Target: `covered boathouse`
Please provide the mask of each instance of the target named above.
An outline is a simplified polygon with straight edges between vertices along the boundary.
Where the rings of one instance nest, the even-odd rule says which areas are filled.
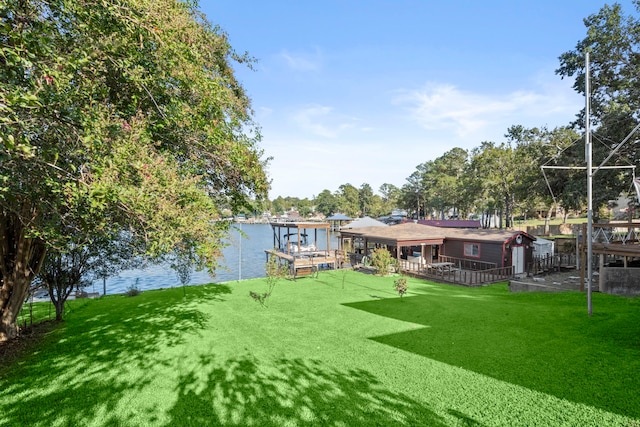
[[[330,268],[335,269],[339,262],[336,250],[331,250],[330,233],[330,224],[322,222],[270,222],[273,232],[273,248],[265,250],[268,260],[270,256],[275,256],[283,263],[287,263],[292,277],[296,278],[302,276],[315,274],[321,268]]]

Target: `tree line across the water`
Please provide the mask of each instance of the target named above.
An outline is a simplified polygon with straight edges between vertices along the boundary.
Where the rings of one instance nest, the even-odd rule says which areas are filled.
[[[274,215],[281,215],[293,208],[303,217],[313,216],[317,211],[326,216],[339,212],[354,217],[367,215],[377,217],[390,215],[393,209],[401,208],[414,218],[447,219],[451,217],[463,219],[471,217],[488,219],[497,216],[499,226],[510,227],[516,217],[549,219],[558,212],[580,215],[587,210],[586,170],[579,168],[584,165],[584,138],[577,129],[577,124],[551,129],[514,126],[508,129],[503,142],[483,142],[480,146],[469,151],[461,148],[453,148],[434,160],[430,160],[418,165],[401,187],[384,183],[375,194],[371,186],[365,183],[358,187],[348,183],[341,185],[335,192],[326,189],[313,198],[279,197],[260,206]],[[598,172],[593,194],[594,218],[603,215],[606,219],[612,201],[622,195],[630,197],[632,210],[637,204],[633,182],[633,168],[623,169],[602,169]],[[621,147],[619,154],[610,164],[628,166],[634,164],[635,146]],[[601,144],[594,151],[595,161],[602,160],[609,154],[610,144]],[[611,140],[613,136],[606,136],[607,127],[599,126],[592,137],[598,141]]]
[[[326,189],[312,199],[291,197],[279,197],[262,205],[263,209],[279,216],[293,207],[304,217],[320,212],[326,216],[339,212],[354,217],[366,215],[374,217],[390,215],[393,209],[402,209],[415,218],[432,218],[437,219],[499,216],[505,220],[500,222],[508,227],[515,216],[525,216],[530,217],[555,214],[558,207],[565,211],[580,211],[585,205],[585,174],[575,170],[549,170],[546,180],[539,166],[546,161],[553,165],[577,163],[584,160],[577,157],[583,153],[578,132],[568,126],[551,130],[543,128],[526,129],[520,126],[514,126],[508,130],[506,141],[501,143],[483,142],[481,146],[470,151],[459,148],[453,148],[434,160],[430,160],[418,165],[401,187],[384,183],[375,194],[370,184],[364,183],[359,188],[349,183],[343,184],[334,192]],[[620,177],[619,190],[624,188],[624,178]],[[605,206],[606,193],[599,193]]]
[[[253,64],[254,59],[233,49],[224,31],[208,22],[194,2],[163,0],[82,1],[8,0],[0,3],[0,342],[18,335],[17,317],[35,279],[61,290],[55,304],[61,315],[68,292],[89,272],[102,278],[140,258],[168,261],[185,276],[193,265],[214,270],[229,223],[213,220],[224,217],[225,209],[233,213],[272,210],[275,214],[293,206],[329,214],[339,211],[352,216],[387,214],[393,208],[403,208],[418,217],[442,215],[449,211],[462,218],[471,213],[501,213],[507,226],[513,214],[554,210],[557,205],[567,211],[584,209],[586,193],[584,170],[551,170],[543,180],[540,165],[584,165],[584,144],[580,144],[585,112],[577,112],[576,122],[557,129],[510,127],[503,142],[483,142],[470,152],[455,147],[440,157],[419,164],[401,188],[385,183],[376,195],[370,185],[344,184],[334,191],[324,190],[311,200],[268,199],[269,180],[265,171],[268,160],[259,145],[259,127],[254,123],[249,97],[236,79],[234,67]],[[594,164],[636,165],[640,158],[635,142],[620,144],[639,125],[640,97],[640,21],[614,4],[585,19],[588,34],[573,49],[561,54],[558,76],[574,79],[577,92],[585,94],[585,51],[591,54],[591,94]],[[630,176],[621,170],[599,170],[593,194],[595,213],[618,194],[631,191]]]

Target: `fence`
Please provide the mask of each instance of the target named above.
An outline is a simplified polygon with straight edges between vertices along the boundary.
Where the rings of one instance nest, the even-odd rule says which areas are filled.
[[[549,255],[537,257],[526,267],[529,274],[536,275],[556,271],[575,269],[577,264],[575,254],[557,254],[553,255]]]

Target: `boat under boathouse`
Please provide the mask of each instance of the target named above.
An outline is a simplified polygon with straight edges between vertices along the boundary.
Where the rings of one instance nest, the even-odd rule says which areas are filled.
[[[338,263],[336,250],[332,250],[330,244],[330,224],[319,222],[270,222],[273,232],[273,248],[265,250],[268,260],[270,256],[275,256],[283,263],[288,263],[291,276],[295,278],[316,273],[321,268],[336,268]],[[327,240],[325,245],[318,241],[319,230],[324,230],[324,236]]]

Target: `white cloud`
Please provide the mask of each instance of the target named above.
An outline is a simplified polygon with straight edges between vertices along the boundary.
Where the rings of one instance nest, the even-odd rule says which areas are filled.
[[[334,107],[318,105],[313,105],[302,108],[291,114],[290,118],[302,132],[306,132],[312,135],[333,139],[350,130],[355,129],[359,120],[356,118],[334,113]]]
[[[457,136],[463,138],[475,135],[494,134],[497,127],[503,134],[510,125],[522,124],[528,126],[540,126],[548,124],[552,126],[568,124],[580,108],[567,85],[562,84],[538,81],[533,89],[526,89],[504,94],[492,94],[464,91],[451,84],[428,84],[422,89],[404,92],[393,100],[394,104],[404,106],[408,109],[411,119],[427,130],[452,132]]]
[[[259,120],[262,120],[267,118],[273,114],[273,109],[268,107],[262,106],[257,109],[256,113]]]
[[[324,188],[334,192],[341,185],[348,182],[358,187],[366,181],[376,190],[384,182],[402,186],[418,164],[434,159],[454,147],[469,149],[477,147],[484,141],[501,142],[508,128],[514,125],[529,127],[569,125],[582,106],[583,100],[571,88],[571,83],[547,74],[546,79],[538,76],[517,83],[519,87],[507,90],[483,88],[475,91],[463,90],[452,84],[430,84],[415,90],[395,91],[393,105],[353,104],[336,101],[335,105],[308,104],[296,109],[276,108],[265,125],[263,143],[266,152],[274,158],[268,171],[274,183],[271,197],[290,195],[308,197],[319,194]]]
[[[293,114],[292,117],[293,121],[304,131],[306,131],[316,135],[328,138],[335,138],[337,134],[335,130],[331,129],[330,127],[323,123],[327,121],[332,110],[332,107],[322,106],[311,106],[300,110]]]
[[[294,54],[287,51],[283,49],[278,56],[284,60],[288,67],[294,70],[299,71],[316,71],[320,69],[322,62],[321,54],[317,51],[311,55],[307,54]]]

